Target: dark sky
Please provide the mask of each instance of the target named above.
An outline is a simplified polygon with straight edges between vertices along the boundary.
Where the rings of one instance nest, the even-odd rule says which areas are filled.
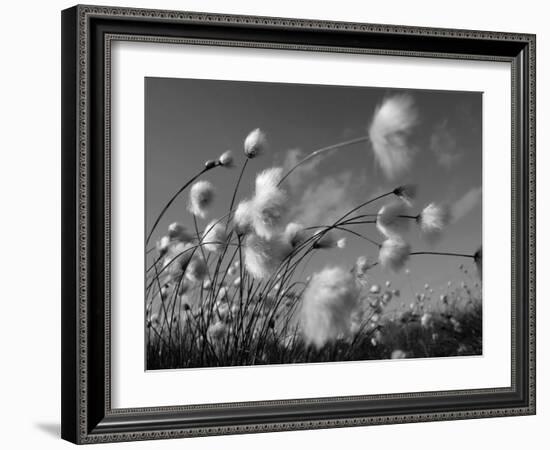
[[[226,213],[243,158],[243,140],[252,129],[260,128],[267,133],[270,151],[250,161],[237,198],[250,197],[255,174],[262,169],[284,164],[292,151],[306,154],[318,148],[365,135],[376,107],[384,98],[403,91],[381,88],[179,79],[145,78],[146,226],[148,230],[163,204],[182,184],[199,170],[207,159],[216,159],[224,150],[233,149],[237,166],[234,170],[216,169],[204,176],[218,188],[216,203],[211,219]],[[411,171],[402,179],[389,183],[376,163],[369,143],[362,143],[323,158],[314,168],[291,180],[292,218],[305,222],[323,222],[335,219],[353,207],[373,196],[391,190],[401,182],[413,182],[419,187],[413,209],[416,213],[430,201],[447,203],[463,216],[449,227],[442,240],[434,246],[425,244],[414,225],[406,236],[414,251],[427,250],[473,253],[481,243],[482,123],[482,94],[478,92],[407,90],[414,100],[420,119],[411,137],[416,153]],[[410,276],[390,274],[377,267],[372,272],[373,280],[381,284],[388,280],[404,293],[404,302],[427,283],[435,290],[434,297],[447,290],[447,281],[458,283],[465,278],[458,268],[461,262],[473,273],[473,261],[439,256],[415,256],[409,262]],[[309,264],[307,273],[326,265],[341,264],[351,266],[359,255],[377,256],[375,248],[364,241],[349,237],[347,249],[320,252]],[[177,220],[192,228],[192,218],[186,210],[187,198],[184,194],[169,210],[154,236],[155,240],[165,232],[167,224]],[[373,225],[366,225],[360,231],[375,240],[382,241],[382,237]],[[376,213],[383,202],[364,212]]]

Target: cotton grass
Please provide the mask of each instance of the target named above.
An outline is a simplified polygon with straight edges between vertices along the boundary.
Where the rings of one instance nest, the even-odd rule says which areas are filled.
[[[279,188],[278,184],[281,179],[282,173],[282,168],[275,167],[263,171],[256,177],[255,186],[255,194],[252,200],[250,215],[252,225],[256,233],[260,236],[267,239],[272,238],[274,234],[281,231],[284,224],[284,219],[288,209],[288,200],[285,191]]]
[[[195,283],[199,283],[204,280],[208,273],[208,268],[202,256],[196,255],[189,261],[185,272],[185,276],[190,282]]]
[[[379,261],[384,268],[388,268],[393,271],[396,272],[400,271],[405,265],[409,258],[410,254],[410,245],[401,239],[393,237],[388,239],[383,242],[379,252]]]
[[[215,193],[214,186],[208,181],[202,180],[197,182],[191,187],[190,192],[188,210],[194,215],[204,219],[206,217],[214,199]]]
[[[285,240],[293,247],[295,247],[301,242],[305,239],[305,231],[303,225],[296,223],[292,222],[287,224],[284,233]]]
[[[434,330],[440,334],[437,346],[454,344],[457,339],[448,333],[467,335],[472,323],[455,309],[457,295],[472,299],[481,289],[459,288],[436,305],[430,302],[435,292],[429,285],[417,299],[399,296],[400,278],[393,281],[376,280],[377,270],[370,271],[376,264],[396,272],[405,268],[411,254],[410,246],[403,238],[412,219],[416,219],[425,237],[439,234],[449,221],[444,207],[431,203],[417,216],[408,212],[416,193],[413,185],[402,185],[355,207],[352,202],[355,196],[345,185],[338,211],[333,211],[327,202],[308,202],[320,212],[307,221],[302,210],[309,204],[302,200],[296,205],[283,186],[295,195],[296,183],[284,184],[281,167],[261,168],[258,173],[243,175],[250,162],[245,160],[232,193],[224,191],[224,197],[231,199],[228,207],[220,210],[221,219],[211,220],[201,232],[195,218],[205,219],[211,214],[215,193],[211,182],[199,179],[207,169],[233,166],[233,155],[229,151],[208,162],[179,192],[189,191],[188,207],[195,230],[191,232],[181,222],[171,222],[165,236],[159,237],[155,248],[147,250],[147,368],[226,366],[271,363],[354,360],[422,356],[433,353]],[[416,112],[411,97],[403,95],[389,98],[377,109],[369,133],[377,161],[388,178],[404,175],[412,162],[414,151],[409,145],[408,139],[416,122]],[[257,128],[244,140],[247,158],[258,156],[266,147],[265,135]],[[411,255],[434,254],[473,258],[481,279],[481,249],[474,254],[416,251]],[[317,269],[320,258],[340,259],[349,266]],[[238,198],[240,181],[254,177],[248,199]],[[422,333],[422,348],[402,330],[410,326],[412,331]],[[378,260],[356,255],[372,250],[371,244],[378,248]],[[343,248],[347,246],[345,235],[352,249],[336,254],[317,250]],[[377,230],[385,237],[381,245],[369,234]],[[380,208],[379,199],[391,197],[393,201]],[[364,137],[345,141],[345,146],[368,139]],[[387,305],[402,302],[401,312]],[[413,280],[418,287],[426,282],[420,278]],[[444,354],[457,354],[458,345]],[[322,201],[328,194],[326,190],[320,189]],[[462,352],[472,352],[469,342]],[[337,144],[322,150],[339,148]],[[343,217],[334,223],[333,217]]]
[[[376,110],[369,129],[369,135],[376,160],[389,180],[393,180],[403,175],[410,167],[412,163],[413,151],[407,142],[413,128],[418,122],[418,114],[412,96],[405,94],[401,94],[385,99]]]
[[[283,261],[290,253],[292,250],[291,246],[287,243],[279,236],[269,239],[264,238],[256,234],[252,233],[247,236],[244,245],[244,261],[247,272],[253,277],[260,280],[268,278],[276,271]]]
[[[404,201],[397,200],[382,207],[378,213],[376,225],[378,230],[387,238],[399,236],[408,230],[410,221],[407,217],[402,217],[410,212],[407,205]]]
[[[229,150],[228,150],[221,155],[218,160],[219,165],[223,166],[228,168],[233,167],[234,161],[233,155],[231,151]]]
[[[233,215],[233,222],[235,229],[238,234],[243,234],[247,232],[250,227],[252,223],[252,200],[242,200],[238,205]]]
[[[207,225],[203,234],[203,245],[206,250],[210,252],[218,252],[222,249],[227,238],[226,234],[225,227],[219,220],[214,220]]]
[[[249,158],[254,158],[260,155],[266,150],[267,146],[267,139],[265,133],[258,128],[256,128],[248,134],[244,142],[244,149],[245,155]]]
[[[319,230],[313,235],[317,238],[314,240],[313,247],[317,249],[327,249],[338,248],[342,249],[346,247],[346,239],[338,236],[337,233],[332,230],[327,231],[325,230]]]
[[[327,342],[332,341],[341,335],[345,336],[349,333],[351,324],[352,314],[358,306],[359,289],[351,272],[347,271],[340,267],[328,267],[319,272],[314,274],[303,296],[303,302],[300,317],[303,335],[307,345],[312,344],[318,349],[322,348]]]
[[[418,219],[422,231],[428,241],[435,241],[439,239],[446,226],[449,224],[451,219],[450,210],[447,206],[434,203],[429,203],[422,211]]]
[[[168,235],[171,240],[185,242],[192,242],[194,235],[188,231],[186,227],[176,221],[168,226]]]

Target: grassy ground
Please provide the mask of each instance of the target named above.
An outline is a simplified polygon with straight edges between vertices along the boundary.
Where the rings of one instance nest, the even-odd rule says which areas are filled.
[[[281,338],[275,328],[268,328],[267,334],[239,343],[235,332],[228,327],[220,337],[209,335],[204,339],[196,329],[193,333],[192,319],[182,326],[170,342],[149,329],[149,341],[147,347],[147,369],[159,369],[248,365],[375,360],[394,358],[417,358],[480,355],[482,351],[482,310],[480,301],[473,299],[458,305],[443,304],[426,314],[423,307],[418,305],[404,312],[386,314],[375,323],[371,319],[358,334],[335,340],[320,349],[305,345],[299,333]]]

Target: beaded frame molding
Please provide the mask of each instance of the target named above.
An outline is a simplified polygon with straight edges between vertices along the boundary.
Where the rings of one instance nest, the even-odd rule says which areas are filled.
[[[264,17],[226,15],[79,5],[62,11],[62,437],[77,444],[352,426],[535,414],[535,35]],[[510,62],[512,75],[512,174],[512,238],[512,292],[511,386],[502,388],[235,403],[127,409],[112,409],[111,404],[110,314],[110,90],[111,43],[117,40],[261,48],[391,55]]]

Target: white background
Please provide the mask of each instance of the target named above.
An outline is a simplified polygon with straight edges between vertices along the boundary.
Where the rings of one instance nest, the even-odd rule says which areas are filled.
[[[0,107],[2,112],[0,177],[2,202],[1,236],[5,238],[2,243],[2,322],[0,329],[2,346],[0,396],[1,423],[0,440],[4,448],[62,448],[70,445],[59,440],[60,354],[60,122],[60,9],[73,5],[69,2],[55,1],[12,3],[3,6],[1,90]],[[543,125],[549,121],[550,88],[544,82],[550,75],[548,56],[550,33],[547,28],[548,12],[543,10],[543,2],[527,1],[480,2],[467,0],[445,4],[434,1],[355,2],[343,0],[336,2],[277,1],[273,2],[194,0],[121,2],[112,0],[107,4],[249,14],[481,29],[538,33],[538,172],[541,176],[539,184],[538,223],[539,322],[550,313],[546,298],[550,292],[542,280],[550,268],[543,252],[550,244],[545,228],[550,217],[543,193],[550,189],[550,179],[541,177],[550,163],[548,153],[543,150],[550,145],[547,129]],[[345,445],[366,447],[462,449],[466,447],[479,448],[489,445],[500,448],[541,448],[547,434],[543,432],[550,419],[550,398],[547,386],[549,353],[544,344],[550,340],[550,328],[540,326],[538,332],[538,416],[331,430],[207,438],[182,441],[149,442],[117,444],[120,448],[215,448],[244,449],[312,446],[328,448]]]

